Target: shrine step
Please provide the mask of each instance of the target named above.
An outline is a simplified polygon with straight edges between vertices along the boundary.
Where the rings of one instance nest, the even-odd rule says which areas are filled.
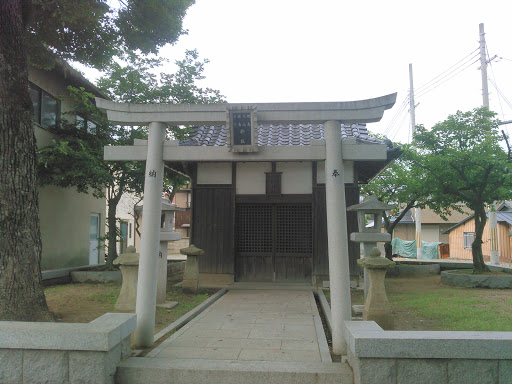
[[[345,363],[317,363],[295,362],[255,361],[227,360],[179,359],[157,358],[141,358],[133,357],[121,362],[118,366],[116,377],[117,384],[214,384],[290,384],[353,384],[352,369]]]

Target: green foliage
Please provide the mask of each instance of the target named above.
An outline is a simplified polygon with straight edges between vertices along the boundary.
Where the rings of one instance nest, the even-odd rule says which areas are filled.
[[[409,144],[393,143],[394,147],[400,147],[402,153],[400,157],[391,163],[379,174],[366,185],[361,186],[361,190],[364,195],[374,195],[381,201],[390,204],[394,204],[395,208],[389,213],[396,216],[398,213],[411,208],[422,208],[429,207],[444,217],[449,214],[450,209],[460,209],[452,204],[443,204],[442,202],[432,199],[427,187],[423,169],[415,162],[410,158],[415,148]]]
[[[422,177],[427,181],[428,191],[434,201],[457,202],[463,202],[473,210],[480,209],[483,204],[490,204],[495,201],[509,199],[511,195],[512,180],[510,172],[510,160],[507,153],[500,144],[505,140],[498,130],[499,124],[494,113],[485,108],[479,108],[465,113],[458,111],[455,115],[451,115],[444,121],[437,124],[430,130],[420,125],[417,129],[412,150],[409,154],[408,158],[423,169]]]
[[[121,36],[123,37],[127,50],[139,50],[144,54],[153,53],[157,53],[157,48],[169,43],[176,41],[181,34],[186,33],[182,28],[182,22],[188,7],[194,4],[194,0],[125,0],[120,2],[125,5],[118,13],[118,17],[115,23]]]
[[[411,145],[406,144],[394,143],[393,146],[401,148],[402,152],[401,156],[388,165],[382,172],[375,177],[367,184],[361,186],[361,191],[363,195],[375,195],[379,200],[388,204],[393,204],[394,208],[388,213],[385,212],[383,217],[385,230],[391,235],[396,226],[410,209],[415,208],[423,208],[428,207],[440,214],[443,218],[449,213],[451,209],[460,210],[460,208],[454,204],[436,201],[432,199],[428,190],[427,181],[423,176],[423,169],[411,160],[410,152],[413,150]],[[392,247],[389,241],[385,245],[386,258],[392,259]],[[395,220],[391,220],[393,216]]]
[[[135,103],[170,103],[175,104],[180,103],[184,104],[217,103],[226,101],[219,91],[209,88],[200,88],[197,83],[205,78],[203,74],[205,66],[210,61],[206,59],[200,60],[197,50],[186,50],[184,59],[175,61],[178,68],[177,73],[160,73],[159,76],[155,75],[156,70],[165,62],[161,59],[138,56],[128,52],[122,57],[123,63],[114,62],[106,68],[105,75],[98,80],[98,87],[101,89],[115,101]]]
[[[493,202],[512,198],[512,181],[510,163],[510,155],[501,145],[507,136],[501,136],[498,127],[500,122],[495,118],[495,114],[484,107],[468,112],[458,112],[454,115],[450,115],[446,120],[437,124],[430,130],[418,125],[411,150],[406,154],[407,158],[419,167],[422,172],[420,176],[425,182],[425,191],[435,203],[443,205],[463,203],[474,211],[475,225],[475,240],[472,246],[474,273],[489,271],[483,260],[482,249],[482,234],[487,220],[485,207]]]
[[[71,97],[74,103],[73,111],[69,114],[72,120],[77,115],[96,124],[96,134],[89,133],[83,123],[63,120],[62,126],[53,130],[58,137],[52,145],[39,150],[38,165],[39,177],[41,185],[54,185],[65,188],[74,187],[81,193],[91,193],[96,197],[106,197],[108,206],[108,254],[107,263],[110,267],[116,256],[116,244],[119,234],[116,225],[116,208],[123,193],[143,194],[145,162],[110,162],[103,160],[103,147],[111,145],[133,145],[134,139],[147,139],[147,127],[129,127],[112,125],[94,104],[94,97],[83,89],[69,88]],[[161,64],[161,60],[127,54],[123,58],[128,61],[123,65],[114,62],[109,66],[107,74],[100,79],[99,86],[115,100],[134,103],[179,102],[190,103],[221,102],[222,98],[220,92],[209,88],[202,89],[194,83],[204,77],[202,73],[207,60],[199,61],[197,51],[187,51],[184,60],[176,62],[178,69],[177,73],[170,75],[160,74],[159,78],[151,72]],[[164,190],[172,195],[187,181],[187,177],[166,167],[164,175]],[[186,137],[187,129],[182,127],[169,127],[168,136],[179,139]]]
[[[83,193],[91,192],[96,197],[105,197],[105,189],[117,190],[121,184],[124,192],[141,193],[143,188],[143,165],[139,162],[107,162],[103,160],[103,147],[109,145],[124,145],[133,144],[134,138],[145,138],[143,129],[131,127],[127,128],[111,125],[95,106],[93,102],[93,95],[88,93],[83,88],[79,89],[69,86],[70,94],[74,102],[73,112],[69,113],[71,118],[77,115],[96,124],[96,134],[88,133],[86,128],[82,124],[64,118],[60,127],[51,131],[59,138],[53,141],[53,145],[45,147],[39,150],[38,163],[39,178],[41,185],[54,185],[65,188],[76,187],[77,191]]]
[[[106,66],[114,56],[125,50],[133,51],[138,50],[144,54],[157,52],[159,48],[169,43],[174,43],[184,31],[182,27],[182,22],[188,8],[195,1],[191,0],[119,0],[120,8],[114,6],[116,2],[104,0],[31,0],[32,4],[31,21],[28,25],[26,41],[31,63],[39,67],[52,68],[55,55],[64,59],[78,61],[99,68]]]

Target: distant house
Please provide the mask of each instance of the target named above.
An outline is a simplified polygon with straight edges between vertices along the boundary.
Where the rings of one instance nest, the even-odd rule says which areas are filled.
[[[175,211],[175,231],[181,233],[181,239],[174,242],[169,242],[169,248],[168,250],[169,254],[180,254],[180,249],[188,247],[190,245],[191,223],[192,193],[191,186],[191,182],[187,182],[174,196],[172,203],[177,207],[184,209],[184,211]]]
[[[42,244],[42,270],[46,270],[97,264],[103,260],[99,246],[99,238],[105,235],[105,199],[96,199],[92,195],[79,193],[73,188],[65,189],[52,186],[47,186],[39,189],[39,201]],[[49,71],[29,68],[30,91],[34,110],[34,123],[36,140],[39,148],[50,145],[55,138],[48,128],[58,126],[63,119],[81,120],[85,128],[94,135],[96,125],[92,122],[86,122],[80,116],[66,115],[72,108],[67,87],[71,85],[83,88],[97,96],[105,97],[96,87],[65,62],[58,61],[54,69]]]
[[[139,200],[137,204],[133,207],[133,211],[135,219],[135,226],[137,230],[134,234],[134,244],[138,252],[140,252],[141,236],[143,229],[142,225],[143,221],[144,207],[144,200]],[[163,212],[172,213],[172,222],[168,223],[174,226],[169,229],[174,232],[179,232],[175,230],[175,218],[177,213],[183,213],[185,209],[177,206],[169,201],[167,194],[165,194],[161,200],[161,208],[162,212],[161,225],[162,230],[166,225],[164,219],[165,213]],[[188,246],[188,237],[184,242],[183,239],[168,241],[168,255],[175,254],[180,254],[179,250]]]
[[[444,220],[429,208],[421,209],[421,237],[423,241],[430,242],[437,242],[448,243],[449,239],[449,235],[443,232],[465,219],[467,219],[470,213],[461,213],[453,211],[451,215],[446,218],[449,220]],[[393,232],[393,238],[399,238],[403,240],[411,241],[415,240],[416,229],[415,228],[416,222],[414,214],[414,209],[410,209],[396,226]]]
[[[177,211],[175,215],[175,231],[182,234],[182,239],[189,238],[190,234],[191,226],[191,198],[192,194],[191,189],[191,183],[187,182],[174,196],[172,203],[178,207],[186,209],[183,212]]]
[[[471,244],[473,243],[475,235],[475,226],[474,215],[470,216],[444,231],[445,235],[449,236],[450,254],[451,258],[472,260],[472,253]],[[512,224],[512,204],[505,202],[498,207],[496,213],[498,225],[498,237],[499,259],[500,263],[511,263],[512,252],[511,248]],[[490,245],[489,222],[487,221],[484,230],[482,240],[482,249],[485,262],[490,260]]]
[[[117,250],[118,254],[125,253],[127,246],[135,246],[135,236],[137,228],[136,227],[135,214],[134,207],[143,200],[134,194],[128,193],[124,193],[119,202],[116,209],[116,217],[118,221],[118,225],[120,237],[117,243]]]
[[[142,197],[129,193],[124,193],[117,207],[116,214],[119,225],[120,238],[117,244],[117,250],[118,254],[125,252],[127,246],[135,246],[137,250],[140,250],[140,234],[142,230],[142,210],[143,202]],[[186,248],[189,244],[191,200],[191,194],[190,183],[186,183],[174,196],[172,203],[168,201],[168,196],[162,199],[162,208],[171,205],[182,209],[174,211],[174,226],[173,230],[181,234],[182,238],[181,240],[169,242],[168,254],[179,254],[181,248]]]

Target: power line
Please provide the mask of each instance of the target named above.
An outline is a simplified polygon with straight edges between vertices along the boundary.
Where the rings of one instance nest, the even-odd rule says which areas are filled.
[[[502,117],[504,120],[504,115],[503,106],[501,101],[501,97],[503,98],[508,105],[512,108],[512,105],[508,100],[502,93],[500,89],[499,89],[497,85],[494,71],[492,63],[492,58],[491,60],[489,53],[487,45],[486,48],[487,57],[491,70],[493,79],[488,79],[493,85],[496,90],[498,95],[498,99],[501,111]],[[508,125],[506,125],[507,134],[509,134],[508,129]]]
[[[507,104],[510,108],[512,108],[512,104],[503,93],[499,87],[497,85],[495,81],[492,80],[494,79],[489,78],[489,80],[496,90],[498,94]],[[504,117],[504,114],[503,109],[501,105],[501,100],[500,102],[500,106],[502,110],[502,114]],[[499,100],[501,99],[499,98],[498,98]]]
[[[402,102],[400,106],[393,117],[391,121],[388,125],[384,131],[384,135],[387,136],[391,130],[391,129],[399,118],[400,116],[405,110],[408,105],[408,97],[405,97]]]
[[[421,97],[428,93],[437,88],[449,80],[458,75],[472,66],[480,60],[479,58],[475,58],[477,59],[472,62],[471,62],[464,67],[465,68],[460,68],[459,70],[448,77],[445,77],[437,82],[431,85],[430,88],[424,90],[420,92],[416,95],[417,98]],[[478,56],[477,54],[475,57]]]
[[[398,125],[396,130],[395,133],[391,139],[393,141],[398,133],[403,124],[405,119],[408,115],[409,114],[404,114],[404,117],[403,115],[402,119]]]
[[[384,133],[386,136],[389,132],[392,126],[393,126],[400,115],[405,109],[408,104],[408,99],[406,96],[402,102],[400,106],[397,110],[395,114],[390,122],[386,128],[384,132]]]
[[[435,81],[440,77],[442,77],[445,73],[449,71],[454,67],[458,66],[460,62],[466,61],[471,55],[471,58],[475,57],[475,53],[480,49],[478,48],[477,48],[462,59],[432,79],[428,82],[419,87],[416,88],[415,92],[420,92],[422,89],[430,86],[429,84]]]

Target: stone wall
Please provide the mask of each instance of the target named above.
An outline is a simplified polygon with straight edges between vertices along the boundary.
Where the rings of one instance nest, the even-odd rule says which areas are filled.
[[[56,383],[77,384],[81,383],[100,384],[114,384],[114,380],[117,364],[131,353],[130,344],[130,336],[135,328],[136,318],[135,314],[108,313],[87,324],[79,323],[74,324],[64,323],[0,322],[0,384],[19,384]]]
[[[397,384],[404,383],[427,384],[484,384],[501,384],[512,383],[512,332],[436,332],[414,331],[384,331],[374,322],[353,321],[345,323],[345,336],[348,346],[348,361],[354,372],[355,384]]]

